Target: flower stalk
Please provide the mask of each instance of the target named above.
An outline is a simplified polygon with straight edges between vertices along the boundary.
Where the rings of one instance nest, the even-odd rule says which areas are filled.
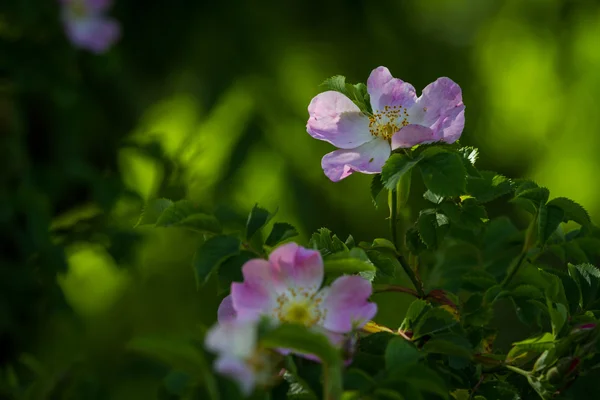
[[[401,247],[398,242],[398,232],[397,228],[398,212],[398,197],[395,190],[391,190],[389,193],[390,222],[390,229],[392,242],[398,250]],[[424,293],[423,286],[410,266],[404,257],[398,251],[397,258],[403,269],[408,276],[416,290],[419,298],[424,297]]]

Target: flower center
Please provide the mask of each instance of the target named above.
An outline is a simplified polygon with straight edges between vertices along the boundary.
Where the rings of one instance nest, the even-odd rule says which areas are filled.
[[[371,134],[376,137],[380,137],[383,139],[388,140],[403,127],[409,124],[407,109],[401,106],[385,106],[384,109],[373,113],[369,118],[370,119],[369,128]]]
[[[320,304],[322,301],[322,296],[319,292],[311,294],[301,289],[290,288],[287,292],[279,295],[277,299],[278,306],[275,310],[275,314],[276,318],[283,322],[287,322],[301,324],[310,327],[320,322],[326,316],[326,310],[321,309]]]

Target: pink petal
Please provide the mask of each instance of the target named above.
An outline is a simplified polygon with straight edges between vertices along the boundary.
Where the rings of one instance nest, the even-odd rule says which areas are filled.
[[[444,121],[442,125],[438,134],[444,142],[453,143],[458,140],[461,136],[465,123],[465,114],[464,106],[460,107],[456,107]]]
[[[391,149],[402,148],[410,148],[418,144],[425,143],[431,143],[441,139],[439,138],[432,129],[424,126],[411,124],[401,128],[391,139]]]
[[[326,141],[339,148],[347,149],[357,147],[373,139],[369,130],[369,118],[361,112],[359,108],[347,97],[339,92],[331,91],[327,91],[314,97],[308,107],[309,115],[309,119],[307,123],[307,132],[313,137],[317,139]]]
[[[339,333],[347,333],[353,330],[361,327],[367,322],[374,317],[377,311],[377,305],[367,301],[372,292],[372,287],[369,281],[358,276],[342,276],[334,281],[330,287],[322,307],[328,311],[323,325],[328,330]]]
[[[290,287],[297,287],[306,289],[309,292],[316,292],[321,285],[323,280],[324,272],[323,260],[319,251],[303,248],[294,243],[287,243],[277,248],[270,254],[269,261],[274,269],[280,289],[286,289]]]
[[[218,320],[220,323],[236,319],[237,314],[233,306],[233,300],[231,294],[223,299],[219,306],[217,314],[218,314]]]
[[[454,142],[460,137],[464,124],[464,105],[462,101],[462,92],[460,86],[448,78],[442,77],[427,86],[423,91],[422,96],[418,99],[416,104],[408,111],[410,124],[417,124],[432,128],[441,139],[450,143]]]
[[[370,174],[380,173],[385,161],[389,158],[391,151],[390,145],[386,140],[375,138],[375,139],[355,149],[347,150],[337,150],[327,154],[322,159],[321,164],[325,174],[332,181],[337,182],[345,178],[355,172]]]
[[[120,27],[114,20],[98,16],[90,16],[83,18],[68,18],[66,21],[66,33],[72,43],[78,47],[87,49],[97,54],[105,52],[120,36]]]
[[[237,321],[229,321],[215,325],[208,331],[205,337],[205,345],[208,350],[221,354],[230,355],[237,358],[246,358],[251,356],[255,350],[257,342],[257,326],[255,321]]]
[[[237,317],[242,320],[258,318],[261,315],[270,313],[276,296],[272,273],[270,264],[265,260],[257,259],[247,261],[242,268],[244,279],[244,283],[232,283],[231,294],[233,307],[237,313]]]
[[[372,71],[367,81],[367,89],[370,96],[371,105],[374,111],[384,110],[385,106],[397,106],[407,108],[411,107],[417,99],[415,90],[412,85],[401,80],[393,77],[390,72],[386,67],[380,66]]]
[[[228,356],[221,357],[215,360],[214,366],[215,370],[221,374],[230,378],[238,383],[241,391],[245,396],[249,396],[253,391],[256,384],[256,375],[247,363],[240,359]]]

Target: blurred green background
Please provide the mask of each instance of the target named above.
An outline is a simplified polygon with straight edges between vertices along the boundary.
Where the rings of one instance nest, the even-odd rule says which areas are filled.
[[[462,85],[467,122],[461,143],[480,147],[480,168],[495,170],[508,176],[532,178],[558,196],[568,196],[586,207],[594,220],[600,217],[600,193],[595,184],[600,161],[600,114],[597,110],[600,76],[600,3],[592,0],[464,0],[231,2],[175,1],[116,1],[111,14],[122,23],[122,39],[106,54],[99,56],[74,50],[63,35],[57,1],[22,0],[5,2],[0,9],[0,352],[2,390],[36,381],[41,393],[56,393],[58,387],[78,382],[72,393],[86,393],[85,398],[154,398],[165,370],[125,349],[129,339],[144,334],[197,335],[216,320],[216,308],[223,294],[212,283],[197,292],[190,263],[202,237],[184,230],[133,228],[145,201],[158,197],[189,199],[239,225],[255,203],[278,212],[275,220],[292,223],[302,234],[297,240],[305,245],[313,231],[324,225],[344,239],[350,232],[357,241],[387,236],[387,208],[373,208],[368,190],[371,176],[355,175],[335,185],[323,175],[319,159],[334,148],[306,134],[307,106],[325,78],[342,73],[351,83],[365,81],[372,69],[384,64],[398,77],[411,83],[419,90],[442,75]],[[388,294],[376,298],[380,305],[379,322],[398,326],[408,299]],[[411,221],[421,202],[417,186],[407,218]]]

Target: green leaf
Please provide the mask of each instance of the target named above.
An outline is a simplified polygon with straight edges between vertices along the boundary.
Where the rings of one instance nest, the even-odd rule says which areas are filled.
[[[446,334],[436,335],[426,342],[422,349],[424,351],[428,353],[442,354],[450,356],[455,356],[470,359],[473,354],[473,349],[468,339],[462,336],[452,333]]]
[[[428,311],[432,309],[432,306],[425,301],[420,299],[415,299],[410,305],[405,316],[405,318],[400,328],[401,330],[406,331],[410,331],[414,330],[416,325],[423,315],[425,315]]]
[[[487,203],[513,191],[513,185],[511,180],[502,175],[496,173],[492,171],[480,171],[480,178],[470,177],[467,182],[467,192],[477,199],[478,203]]]
[[[549,190],[544,187],[535,187],[527,189],[515,191],[515,198],[527,199],[532,201],[536,206],[541,203],[545,205],[548,200],[549,194]]]
[[[460,156],[455,153],[443,151],[439,152],[429,152],[426,150],[420,155],[424,158],[419,162],[419,167],[426,187],[433,193],[440,196],[449,197],[459,196],[466,192],[466,171]]]
[[[367,353],[375,355],[384,355],[388,344],[392,339],[396,337],[394,334],[387,332],[377,332],[364,337],[358,342],[359,352],[363,353]]]
[[[212,215],[204,214],[197,213],[189,216],[174,224],[172,226],[180,227],[184,227],[192,230],[198,232],[203,232],[217,234],[221,233],[222,229],[219,221]]]
[[[484,295],[483,300],[483,306],[491,305],[497,300],[505,297],[510,294],[510,291],[503,289],[502,285],[494,285],[487,290]]]
[[[346,94],[346,86],[345,80],[346,80],[345,76],[340,75],[336,75],[334,76],[329,78],[324,81],[321,85],[322,86],[326,89]]]
[[[173,368],[186,372],[193,376],[201,376],[211,400],[218,400],[220,397],[216,382],[210,366],[205,359],[203,352],[186,340],[179,338],[155,336],[143,336],[136,337],[127,343],[127,349],[134,352],[142,354],[158,360]]]
[[[303,325],[291,324],[283,324],[266,333],[260,340],[260,343],[267,348],[276,349],[284,348],[289,349],[302,354],[311,354],[317,356],[324,364],[324,373],[327,378],[325,381],[326,386],[325,391],[333,399],[340,399],[342,392],[342,364],[341,353],[331,345],[329,339],[324,335],[309,329]]]
[[[545,297],[541,289],[533,285],[527,284],[523,284],[517,286],[511,290],[511,295],[517,297],[521,297],[535,299],[541,299]]]
[[[273,224],[273,227],[270,233],[265,242],[266,245],[272,247],[290,238],[298,235],[297,231],[292,225],[287,223],[278,222]]]
[[[530,326],[534,325],[540,327],[540,319],[542,312],[546,313],[546,304],[541,302],[537,300],[527,299],[523,297],[512,297],[513,302],[515,306],[515,310],[517,315],[520,321],[526,325]]]
[[[587,308],[597,299],[598,290],[600,287],[600,270],[593,265],[589,264],[583,264],[575,265],[569,264],[569,274],[577,284],[580,290],[580,301],[579,303],[582,308]]]
[[[481,177],[480,172],[475,168],[475,164],[479,155],[479,152],[477,148],[469,146],[463,147],[458,150],[458,153],[461,157],[466,170],[469,176],[476,177]]]
[[[438,214],[432,209],[421,210],[417,223],[418,232],[421,239],[430,249],[435,249],[439,247],[449,227],[447,218],[442,214]]]
[[[345,251],[349,250],[345,243],[334,234],[327,228],[321,228],[315,233],[313,233],[309,242],[309,247],[319,250],[322,254],[324,256],[334,253]]]
[[[383,252],[375,250],[368,250],[366,253],[372,263],[374,264],[377,269],[377,277],[382,277],[393,278],[396,276],[396,272],[401,266],[397,258],[393,255],[387,252]]]
[[[376,267],[371,262],[369,258],[363,249],[356,247],[351,250],[340,252],[333,254],[324,258],[324,265],[325,273],[330,274],[342,275],[343,274],[354,274],[362,272],[376,272]]]
[[[452,202],[446,202],[441,204],[439,208],[441,212],[448,217],[452,223],[459,227],[470,230],[482,227],[484,223],[482,220],[487,218],[487,213],[484,207],[478,204],[476,200],[472,198],[469,198],[462,201],[460,205]]]
[[[139,226],[148,225],[154,225],[157,221],[163,212],[174,204],[171,200],[164,198],[152,200],[145,206],[135,227]]]
[[[590,217],[588,213],[581,205],[570,199],[563,197],[558,197],[548,202],[548,206],[552,205],[561,209],[564,213],[564,221],[574,221],[578,223],[583,226],[587,225],[591,223]]]
[[[428,335],[447,329],[457,324],[458,322],[450,312],[442,308],[432,308],[425,313],[419,320],[413,333],[413,341],[427,335]]]
[[[556,206],[548,205],[540,205],[538,212],[538,240],[540,245],[543,246],[547,242],[550,237],[556,230],[562,221],[564,217],[564,213],[562,209]]]
[[[213,216],[199,212],[197,207],[191,202],[187,200],[180,200],[167,207],[158,218],[155,225],[157,227],[184,227],[195,231],[213,233],[218,235],[221,231],[221,227],[219,221]],[[166,205],[165,201],[162,205]]]
[[[554,302],[547,298],[547,305],[551,320],[552,330],[555,337],[557,337],[562,329],[567,320],[568,316],[568,312],[567,307],[563,304]]]
[[[344,387],[345,393],[350,390],[362,392],[367,392],[376,387],[377,383],[370,375],[361,370],[353,368],[346,371],[344,375]]]
[[[422,353],[411,343],[405,339],[400,337],[394,337],[388,344],[385,353],[385,357],[386,369],[390,370],[407,365],[417,363],[422,357]]]
[[[199,284],[203,285],[208,279],[211,273],[216,269],[229,257],[239,254],[241,242],[237,237],[221,235],[209,238],[203,243],[197,251],[194,257],[193,264]]]
[[[369,96],[366,86],[362,83],[353,85],[345,82],[346,78],[340,74],[327,79],[321,84],[324,88],[342,93],[352,100],[359,108],[363,113],[367,113],[371,111]]]
[[[375,174],[372,179],[370,187],[371,197],[374,205],[377,206],[377,198],[380,193],[384,188],[383,182],[382,181],[381,174]]]
[[[554,336],[550,333],[543,333],[543,334],[518,342],[513,343],[513,347],[507,355],[506,360],[507,363],[511,363],[515,360],[522,357],[527,357],[527,353],[541,353],[555,346]]]
[[[406,231],[405,238],[405,242],[407,247],[411,253],[415,254],[419,254],[427,249],[427,247],[420,237],[418,229],[415,227],[411,227]]]
[[[420,392],[430,393],[438,395],[447,400],[449,393],[448,388],[444,381],[436,372],[422,364],[413,364],[411,365],[404,365],[403,367],[394,369],[392,379],[401,381],[405,384],[409,384],[415,387]],[[415,397],[407,397],[412,400]]]
[[[229,291],[232,282],[243,282],[242,267],[249,260],[257,258],[256,254],[249,251],[242,250],[240,253],[227,258],[223,261],[218,269],[218,273],[221,290]]]
[[[444,199],[444,197],[442,196],[437,195],[428,190],[424,193],[423,197],[424,199],[429,201],[435,204],[440,204]]]
[[[550,348],[554,346],[555,341],[553,336],[550,332],[546,332],[537,336],[513,343],[513,347],[518,347],[522,349],[532,350],[541,352]]]
[[[390,156],[382,168],[381,179],[384,186],[389,190],[395,190],[401,178],[404,174],[409,173],[414,166],[418,164],[421,158],[413,159],[404,154],[396,153]]]
[[[249,214],[248,219],[246,225],[246,240],[250,240],[255,234],[259,230],[264,227],[275,214],[276,213],[271,213],[265,209],[258,207],[258,205],[255,205]]]

